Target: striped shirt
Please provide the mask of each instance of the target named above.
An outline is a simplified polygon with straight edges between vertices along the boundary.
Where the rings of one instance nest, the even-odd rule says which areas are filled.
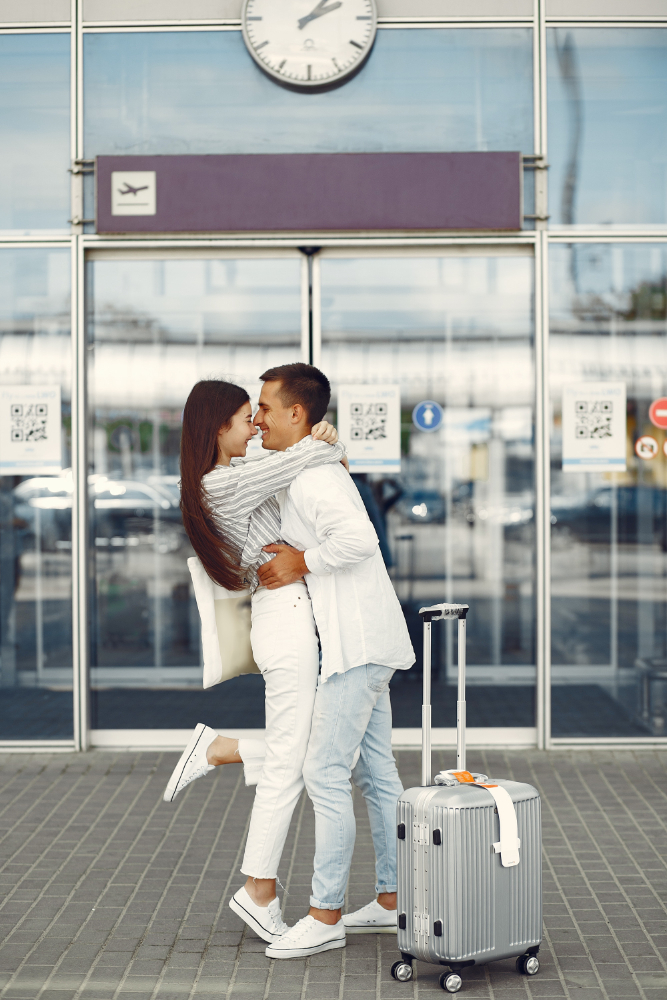
[[[230,466],[217,465],[212,471],[204,476],[202,482],[207,494],[209,506],[222,536],[237,556],[239,563],[246,571],[245,580],[253,593],[258,585],[257,567],[273,558],[273,554],[262,552],[262,547],[281,540],[280,510],[274,494],[290,485],[297,475],[304,469],[339,462],[346,452],[340,442],[333,446],[315,440],[309,435],[283,452],[269,452],[265,457],[254,459],[233,459]]]

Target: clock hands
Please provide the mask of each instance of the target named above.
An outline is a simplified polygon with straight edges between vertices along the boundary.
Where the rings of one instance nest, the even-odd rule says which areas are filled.
[[[310,22],[342,6],[342,2],[335,2],[327,4],[327,0],[320,0],[320,1],[311,13],[299,19],[298,24],[300,30],[304,28]]]

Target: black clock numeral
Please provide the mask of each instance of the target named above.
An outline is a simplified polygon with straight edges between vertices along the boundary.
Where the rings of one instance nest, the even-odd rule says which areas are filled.
[[[332,57],[332,61],[336,69],[336,70],[340,72],[340,67],[337,61],[334,57]]]
[[[350,44],[361,50],[363,49],[363,45],[353,40],[350,40]]]
[[[249,16],[245,19],[248,21],[262,21],[264,17],[260,16]]]
[[[269,40],[266,40],[259,44],[260,45],[255,46],[255,51],[258,51],[265,46],[269,44]]]
[[[285,59],[283,59],[278,66],[278,70],[281,71],[285,65],[287,60]]]
[[[309,64],[307,67],[307,79],[310,80],[312,79],[312,66]]]
[[[362,21],[368,21],[372,20],[371,16],[357,16],[356,19]]]

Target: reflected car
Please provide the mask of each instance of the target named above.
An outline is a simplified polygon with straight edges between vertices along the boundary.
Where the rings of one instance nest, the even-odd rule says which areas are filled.
[[[90,497],[93,503],[92,525],[95,535],[95,543],[98,548],[131,546],[146,542],[153,544],[155,540],[154,532],[156,521],[160,524],[159,551],[172,551],[179,546],[182,532],[178,493],[174,493],[170,480],[164,487],[155,476],[156,482],[150,483],[92,474],[89,478]],[[44,476],[27,479],[14,489],[16,516],[24,521],[28,530],[34,533],[39,531],[43,539],[43,548],[65,548],[71,545],[71,514],[73,483],[70,469],[58,476]]]
[[[73,484],[70,470],[65,470],[60,476],[37,476],[24,481],[14,488],[14,516],[21,524],[26,534],[40,536],[41,541],[40,548],[43,551],[67,550],[71,548],[71,515]]]
[[[411,490],[404,493],[395,505],[395,510],[407,521],[413,523],[445,523],[445,501],[441,494],[434,490]]]
[[[663,551],[667,551],[667,490],[658,486],[616,486],[617,524],[617,542],[628,544],[659,544]],[[611,537],[613,493],[612,486],[604,486],[589,493],[573,497],[553,497],[551,521],[553,531],[568,531],[580,541],[587,542],[609,543]]]
[[[507,529],[518,528],[530,523],[534,517],[534,498],[531,492],[506,494],[500,503],[491,502],[487,499],[479,499],[475,496],[474,483],[466,482],[458,485],[452,492],[452,505],[454,516],[461,520],[466,520],[469,524],[482,523],[501,525]]]

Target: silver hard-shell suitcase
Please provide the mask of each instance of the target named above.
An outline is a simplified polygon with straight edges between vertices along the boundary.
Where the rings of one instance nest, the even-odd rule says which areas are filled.
[[[420,610],[424,636],[422,732],[422,785],[403,792],[397,805],[398,943],[402,958],[391,967],[395,980],[410,981],[414,959],[450,967],[440,978],[441,987],[452,994],[462,988],[461,969],[516,956],[518,973],[533,975],[539,970],[538,952],[542,936],[541,825],[539,793],[529,784],[468,774],[465,761],[465,654],[467,605],[442,604]],[[457,770],[442,772],[431,782],[431,622],[458,618]]]

